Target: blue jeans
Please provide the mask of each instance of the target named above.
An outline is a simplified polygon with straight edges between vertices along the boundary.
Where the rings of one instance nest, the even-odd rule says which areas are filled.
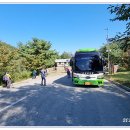
[[[44,86],[46,86],[46,78],[45,77],[41,77],[42,81],[41,79],[41,85],[43,85],[43,79],[44,81]]]

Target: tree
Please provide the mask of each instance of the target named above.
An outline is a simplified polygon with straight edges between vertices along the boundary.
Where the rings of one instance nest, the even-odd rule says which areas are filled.
[[[17,56],[18,52],[17,54],[17,49],[11,46],[6,43],[2,42],[0,42],[0,71],[3,72],[8,71],[12,71],[14,64],[13,66],[9,64],[12,62],[13,65],[14,63],[14,61]]]
[[[123,33],[119,32],[120,33],[116,35],[113,41],[117,41],[120,47],[121,50],[122,48],[123,52],[123,57],[122,55],[123,63],[124,63],[126,68],[129,69],[130,69],[130,56],[129,58],[130,54],[130,4],[119,4],[121,5],[117,4],[119,5],[110,5],[108,8],[111,14],[115,14],[115,16],[112,20],[111,18],[111,21],[128,21],[126,25],[126,29]]]
[[[20,74],[22,73],[22,69],[23,71],[25,67],[22,61],[23,61],[23,58],[21,57],[20,56],[17,48],[14,47],[7,44],[8,43],[0,42],[0,85],[2,81],[2,75],[6,72],[8,71],[10,73],[13,80],[19,79],[18,76],[20,77]]]
[[[121,21],[126,21],[130,20],[130,4],[119,4],[121,5],[117,4],[119,5],[110,5],[108,8],[111,14],[115,14],[115,16],[112,20],[111,18],[111,21],[118,21],[116,20]],[[127,35],[125,36],[130,36],[130,23],[129,21],[126,25],[126,31],[124,33]]]
[[[107,59],[108,61],[108,54],[107,50],[108,50],[108,45],[109,47],[110,51],[111,50],[109,54],[110,54],[109,58],[111,59],[109,59],[111,64],[117,64],[122,65],[122,60],[123,52],[120,48],[118,43],[116,42],[111,42],[113,43],[109,43],[109,46],[108,44],[103,46],[100,48],[100,52],[102,53],[106,60]]]
[[[119,4],[121,5],[117,4],[119,5],[111,5],[107,8],[110,10],[111,14],[114,13],[115,13],[116,17],[115,15],[115,18],[111,19],[113,21],[117,20],[121,21],[123,21],[121,20],[126,21],[130,19],[130,4]]]
[[[65,51],[61,54],[60,58],[61,56],[61,59],[70,59],[72,57],[72,53],[70,52],[65,52]]]
[[[36,38],[33,38],[32,41],[27,42],[27,44],[19,43],[19,48],[16,48],[8,44],[1,41],[0,42],[0,85],[2,81],[2,75],[7,71],[10,73],[13,80],[14,81],[18,80],[23,79],[29,78],[31,73],[32,69],[39,69],[42,67],[52,67],[55,63],[55,59],[59,56],[57,52],[55,50],[51,50],[51,43],[47,41],[43,40],[40,40]]]
[[[50,50],[51,48],[51,43],[47,41],[38,39],[39,38],[33,38],[32,41],[30,41],[26,44],[25,45],[21,43],[19,45],[19,51],[22,57],[24,57],[26,60],[25,64],[27,69],[29,70],[36,69],[40,69],[42,67],[50,67],[54,65],[54,62],[58,55],[58,53],[54,50]]]
[[[130,20],[130,4],[119,4],[121,5],[117,4],[119,5],[111,5],[108,7],[108,11],[109,10],[111,14],[115,14],[115,17],[112,19],[109,20],[114,21],[128,21]],[[126,25],[126,30],[122,33],[118,32],[120,33],[116,35],[114,39],[116,42],[117,40],[121,42],[121,46],[124,51],[127,51],[127,47],[128,49],[130,45],[130,22],[128,22]]]

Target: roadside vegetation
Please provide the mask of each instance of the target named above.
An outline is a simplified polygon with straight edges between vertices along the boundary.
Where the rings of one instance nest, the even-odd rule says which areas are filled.
[[[43,39],[34,38],[26,43],[19,42],[18,47],[14,47],[10,45],[7,43],[0,41],[0,86],[2,82],[2,76],[5,72],[9,72],[14,82],[17,81],[28,78],[31,76],[32,72],[34,69],[38,71],[38,73],[40,68],[50,68],[54,66],[55,64],[55,59],[66,59],[71,58],[72,54],[71,52],[64,52],[60,55],[57,51],[52,49],[52,45],[50,41],[43,40]],[[130,11],[130,4],[120,4],[116,5],[110,5],[108,8],[109,12],[115,16],[115,17],[109,20],[114,21],[127,21],[126,28],[124,32],[123,33],[119,32],[114,38],[109,38],[107,39],[107,43],[104,43],[100,50],[107,62],[108,60],[108,50],[109,52],[109,58],[110,68],[114,65],[118,65],[119,69],[117,73],[115,74],[112,73],[112,69],[110,69],[110,71],[111,75],[108,75],[108,78],[113,79],[120,82],[121,81],[124,85],[124,81],[126,84],[130,82],[129,81],[130,63]]]
[[[28,43],[21,43],[23,42],[18,43],[18,47],[17,48],[10,45],[4,42],[0,41],[0,86],[2,83],[2,76],[3,76],[5,72],[9,72],[10,76],[11,75],[13,82],[19,81],[31,77],[32,73],[32,72],[35,68],[39,74],[39,70],[42,68],[50,68],[54,66],[55,64],[55,59],[64,58],[70,58],[71,56],[69,52],[63,52],[63,54],[59,55],[59,53],[55,50],[52,49],[52,44],[48,41],[36,38],[31,39],[33,40],[26,42]]]
[[[120,32],[113,38],[106,39],[109,41],[107,41],[108,43],[103,45],[100,49],[100,50],[103,54],[103,55],[108,62],[108,50],[109,52],[109,62],[110,68],[109,73],[111,73],[105,76],[105,77],[110,80],[118,82],[129,87],[130,87],[130,4],[120,4],[116,5],[110,5],[108,8],[109,12],[114,15],[114,18],[110,19],[110,20],[114,22],[115,21],[125,21],[127,22],[125,31],[124,32]],[[113,73],[111,67],[113,65],[118,65],[119,67],[118,71],[115,73]]]
[[[125,71],[127,72],[119,72],[115,74],[111,75],[113,74],[107,75],[106,74],[105,78],[110,80],[113,81],[117,82],[130,88],[130,71]]]

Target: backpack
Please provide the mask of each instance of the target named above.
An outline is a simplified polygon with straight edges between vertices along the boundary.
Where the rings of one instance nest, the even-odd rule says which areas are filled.
[[[10,78],[6,75],[3,76],[3,81],[8,81],[9,79]]]

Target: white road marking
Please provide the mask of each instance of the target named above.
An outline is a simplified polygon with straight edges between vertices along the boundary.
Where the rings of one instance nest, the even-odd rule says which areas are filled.
[[[5,110],[13,106],[23,100],[27,98],[29,96],[26,96],[17,101],[7,106],[2,109],[0,109],[0,113]]]
[[[7,106],[2,109],[0,109],[0,113],[11,107],[25,99],[30,96],[34,94],[34,90],[30,95],[26,96],[25,96],[19,100],[15,102],[14,102]],[[42,89],[41,87],[40,90],[39,88],[37,92]],[[36,92],[35,93],[36,95]]]

